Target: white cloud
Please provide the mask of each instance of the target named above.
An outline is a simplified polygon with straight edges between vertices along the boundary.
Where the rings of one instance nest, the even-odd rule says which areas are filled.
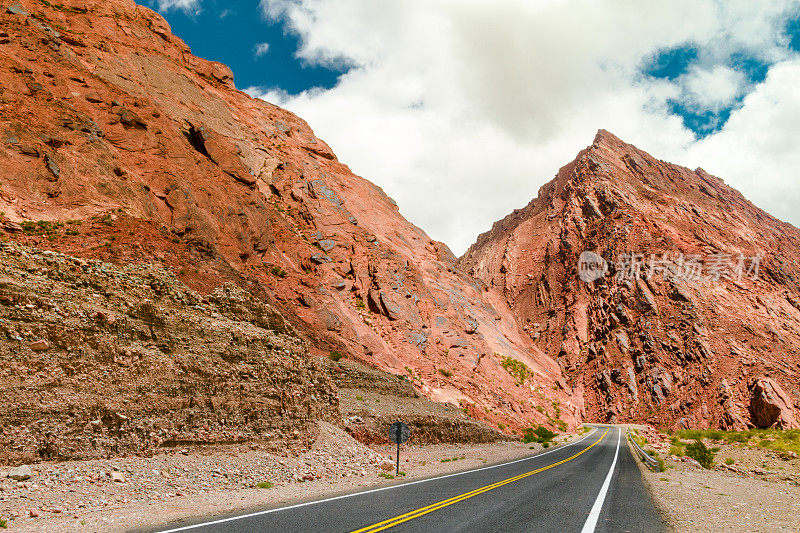
[[[710,111],[717,112],[722,109],[733,105],[736,99],[745,90],[747,81],[744,73],[722,65],[718,65],[710,69],[698,67],[692,67],[686,75],[682,76],[681,80],[684,90],[685,100],[689,107],[695,111]]]
[[[200,4],[202,0],[157,0],[158,10],[164,12],[172,10],[180,10],[190,14],[198,14],[201,10]]]
[[[681,98],[700,109],[718,109],[746,92],[745,78],[722,65],[735,53],[743,53],[775,63],[791,60],[780,28],[789,10],[798,6],[790,1],[752,2],[743,0],[611,1],[601,3],[590,0],[409,0],[389,3],[370,0],[261,0],[265,15],[280,19],[303,40],[298,56],[313,64],[347,64],[352,67],[331,90],[312,90],[296,95],[272,92],[260,95],[303,116],[353,170],[380,185],[396,199],[404,215],[459,254],[496,220],[527,203],[558,169],[591,141],[596,130],[602,127],[659,156],[689,163],[702,156],[701,166],[710,171],[719,168],[721,176],[748,193],[749,178],[742,169],[728,163],[728,147],[755,135],[746,125],[773,119],[796,134],[798,128],[775,111],[794,97],[777,88],[769,96],[757,97],[769,85],[781,84],[771,72],[766,84],[748,97],[723,131],[700,143],[669,110],[668,98]],[[685,77],[672,81],[648,79],[640,74],[640,65],[658,51],[688,44],[698,48],[697,64]],[[797,195],[798,185],[788,177],[793,170],[768,163],[775,150],[756,142],[748,152],[753,160],[777,173],[762,177],[774,185],[778,199]],[[777,201],[766,198],[761,207],[778,212]],[[789,214],[795,224],[800,224],[800,214]]]
[[[686,157],[689,162],[723,178],[726,182],[739,189],[751,201],[777,217],[800,227],[800,179],[797,174],[800,167],[800,94],[797,89],[800,85],[800,58],[794,58],[774,65],[770,70],[767,79],[745,98],[743,107],[732,114],[728,122],[720,132],[690,146]]]
[[[257,43],[254,48],[254,57],[258,58],[264,55],[268,52],[270,47],[269,43],[263,42],[261,43]]]

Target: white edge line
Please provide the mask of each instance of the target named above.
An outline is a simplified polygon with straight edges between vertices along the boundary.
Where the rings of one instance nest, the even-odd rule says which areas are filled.
[[[579,443],[594,434],[599,429],[595,427],[593,431],[578,440],[546,452],[500,464],[420,480],[372,489],[360,492],[348,494],[281,507],[207,522],[165,530],[159,530],[159,533],[174,533],[244,519],[317,504],[369,494],[398,488],[472,473],[497,468],[534,459]]]
[[[621,429],[618,428],[618,440],[615,455],[608,473],[584,525],[580,533],[592,533],[595,531],[596,525],[606,497],[614,472],[619,452]]]

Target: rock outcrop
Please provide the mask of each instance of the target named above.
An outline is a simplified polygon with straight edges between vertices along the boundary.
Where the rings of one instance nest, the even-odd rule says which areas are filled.
[[[55,3],[21,0],[14,9],[2,9],[0,20],[8,42],[0,46],[0,156],[2,229],[10,240],[120,265],[154,261],[174,270],[180,280],[203,295],[232,282],[277,308],[308,339],[311,355],[326,356],[332,351],[406,377],[429,399],[449,402],[492,423],[518,428],[534,423],[574,425],[581,417],[561,379],[561,369],[518,326],[503,296],[459,270],[449,249],[403,219],[395,202],[378,187],[352,173],[300,117],[236,90],[230,69],[195,57],[158,14],[129,0],[65,0]],[[520,366],[522,379],[511,374],[509,361]]]
[[[782,429],[793,429],[798,427],[793,403],[790,397],[775,380],[762,377],[754,381],[751,386],[752,393],[750,408],[755,426],[762,428],[767,428],[775,426]]]
[[[0,254],[0,464],[55,459],[84,459],[126,454],[149,454],[164,448],[251,442],[273,449],[310,446],[320,421],[339,421],[338,392],[321,363],[308,355],[308,346],[276,310],[250,296],[234,284],[223,285],[206,297],[186,288],[172,274],[156,266],[132,265],[120,269],[110,264],[4,243]]]
[[[541,350],[557,361],[575,395],[582,394],[588,420],[647,421],[658,426],[745,428],[751,426],[791,425],[790,411],[800,395],[800,232],[754,206],[739,193],[701,169],[693,170],[663,162],[601,130],[592,144],[540,189],[537,199],[498,222],[473,245],[458,263],[491,289],[501,290],[523,329]],[[765,376],[773,379],[757,381],[751,394],[752,379]],[[787,391],[779,394],[778,380]]]

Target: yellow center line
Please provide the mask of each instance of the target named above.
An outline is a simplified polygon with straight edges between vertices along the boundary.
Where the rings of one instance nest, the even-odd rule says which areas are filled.
[[[602,436],[596,441],[586,448],[575,454],[563,460],[535,470],[500,481],[448,499],[427,506],[366,527],[352,532],[353,533],[372,533],[385,530],[405,522],[437,510],[519,480],[535,474],[563,464],[576,458],[590,449],[600,442],[610,430],[609,427]]]

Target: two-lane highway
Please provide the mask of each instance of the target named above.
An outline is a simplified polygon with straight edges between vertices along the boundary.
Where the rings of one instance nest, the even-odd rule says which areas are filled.
[[[256,512],[165,530],[171,532],[228,532],[279,531],[283,533],[311,531],[371,533],[386,530],[407,532],[494,531],[656,532],[664,529],[620,428],[598,427],[578,441],[516,461],[468,471],[273,509]]]

